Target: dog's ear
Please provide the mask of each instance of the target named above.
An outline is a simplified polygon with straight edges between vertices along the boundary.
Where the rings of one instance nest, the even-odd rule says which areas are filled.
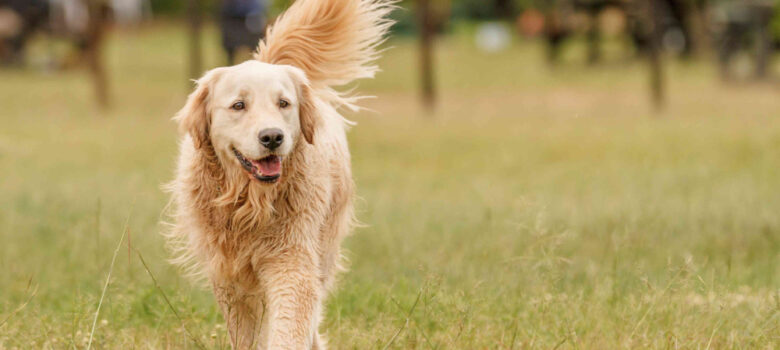
[[[301,128],[303,136],[309,144],[314,144],[314,135],[318,120],[311,90],[311,87],[307,84],[301,86],[301,93],[300,112],[299,110]]]
[[[292,78],[297,86],[299,106],[299,113],[301,132],[305,140],[310,144],[314,144],[314,136],[318,123],[318,117],[311,86],[303,71],[295,67],[288,66]]]
[[[208,72],[196,82],[197,86],[194,92],[190,94],[184,107],[178,112],[174,118],[179,124],[180,133],[189,133],[196,149],[200,149],[208,142],[209,138],[210,118],[208,110],[208,102],[212,85],[222,71],[218,68]]]

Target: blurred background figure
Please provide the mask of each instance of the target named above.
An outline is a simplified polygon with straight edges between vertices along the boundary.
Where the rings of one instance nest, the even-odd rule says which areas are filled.
[[[24,57],[23,57],[25,45],[30,36],[40,27],[47,23],[49,6],[46,0],[0,0],[0,64],[5,65],[19,65],[23,63]]]
[[[253,50],[263,36],[266,25],[266,19],[267,5],[266,0],[222,0],[220,16],[220,27],[222,35],[222,44],[227,56],[228,65],[232,65],[236,63],[237,56],[243,48],[248,51]]]
[[[410,11],[398,11],[395,15],[399,23],[394,29],[397,38],[416,36],[419,40],[419,82],[422,101],[431,108],[436,104],[437,84],[436,43],[441,39],[469,35],[479,51],[494,54],[504,53],[515,46],[540,44],[551,66],[564,66],[572,54],[589,65],[613,66],[616,55],[624,62],[638,59],[649,63],[653,93],[660,106],[664,96],[663,62],[681,58],[691,62],[705,62],[709,59],[718,64],[722,80],[742,80],[757,79],[770,81],[778,75],[772,59],[780,37],[779,0],[404,0],[399,4]],[[187,78],[195,78],[203,72],[208,41],[200,34],[211,29],[218,29],[221,46],[229,66],[248,58],[264,34],[270,19],[291,4],[291,0],[74,0],[0,0],[0,65],[22,66],[26,62],[51,71],[85,64],[96,78],[108,76],[100,59],[105,35],[111,27],[138,26],[154,12],[181,19],[185,12],[190,24],[189,72]],[[35,33],[41,33],[46,49],[37,51],[46,53],[25,59],[25,50]],[[68,51],[64,53],[55,42],[67,43]],[[96,86],[96,91],[106,90]]]
[[[151,17],[151,4],[150,0],[111,0],[110,4],[112,8],[115,22],[120,25],[127,26],[137,25],[146,19]]]
[[[721,77],[725,80],[731,80],[737,77],[749,75],[741,71],[752,68],[754,77],[758,79],[767,79],[771,52],[773,48],[778,43],[778,39],[772,37],[772,21],[775,11],[775,5],[772,1],[760,0],[746,0],[746,1],[722,3],[715,7],[714,21],[717,29],[718,45],[718,55]],[[744,52],[752,56],[751,62],[743,66],[753,66],[746,69],[740,67],[734,67],[739,54]]]
[[[577,32],[584,32],[588,48],[586,61],[590,64],[598,63],[602,57],[602,48],[605,32],[612,31],[611,36],[622,30],[629,37],[637,53],[645,53],[649,48],[652,33],[653,21],[649,14],[651,5],[657,18],[659,40],[663,49],[679,55],[686,56],[691,55],[695,40],[692,27],[698,24],[699,9],[695,1],[679,0],[660,0],[638,1],[616,0],[560,0],[547,3],[542,9],[547,12],[546,35],[548,43],[548,56],[551,63],[557,62],[563,44],[569,39],[575,38]]]
[[[0,65],[21,65],[28,62],[25,58],[25,50],[34,35],[40,32],[49,43],[58,40],[64,40],[79,52],[91,45],[90,41],[102,36],[109,22],[122,26],[136,26],[151,17],[151,0],[0,0]],[[49,57],[45,58],[47,68],[59,68],[71,66],[72,57],[60,57],[54,52],[49,51]]]

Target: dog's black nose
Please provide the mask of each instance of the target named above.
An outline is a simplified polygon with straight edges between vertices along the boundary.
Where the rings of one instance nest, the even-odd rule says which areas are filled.
[[[282,144],[284,140],[284,136],[283,131],[277,128],[271,129],[266,129],[260,132],[258,137],[261,144],[265,147],[270,150],[274,150]]]

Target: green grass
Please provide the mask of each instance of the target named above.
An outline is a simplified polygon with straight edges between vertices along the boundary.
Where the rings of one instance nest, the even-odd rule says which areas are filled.
[[[541,46],[520,42],[501,55],[479,54],[467,40],[449,39],[439,45],[440,108],[433,114],[420,109],[415,91],[415,42],[397,40],[380,64],[385,70],[376,80],[361,83],[361,90],[379,96],[367,105],[378,112],[349,116],[360,124],[350,132],[359,197],[359,218],[366,225],[345,242],[352,266],[329,301],[324,329],[333,349],[397,348],[402,349],[602,349],[609,348],[778,349],[780,332],[780,89],[767,85],[723,86],[709,64],[674,64],[669,67],[670,106],[662,113],[654,113],[647,100],[645,70],[639,62],[620,62],[588,69],[573,60],[553,71],[544,65]],[[85,349],[114,251],[128,221],[129,243],[140,252],[160,285],[158,290],[136,254],[121,246],[95,331],[94,349],[195,349],[197,340],[211,350],[229,348],[219,312],[208,291],[190,284],[170,265],[159,233],[167,200],[159,185],[171,179],[176,147],[176,129],[170,119],[187,95],[184,33],[180,25],[158,24],[140,31],[114,33],[109,52],[115,105],[105,114],[94,108],[89,83],[79,71],[51,74],[31,70],[0,72],[0,349]],[[209,33],[207,61],[214,66],[220,62],[215,33]],[[175,316],[162,294],[167,296],[182,319]]]

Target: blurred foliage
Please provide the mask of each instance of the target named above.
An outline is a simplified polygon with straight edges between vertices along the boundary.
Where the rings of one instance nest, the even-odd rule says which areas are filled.
[[[499,0],[431,0],[435,11],[440,18],[440,29],[446,29],[447,19],[456,21],[461,20],[494,20],[511,18],[517,15],[522,11],[530,7],[543,8],[550,6],[554,1],[547,0]],[[416,0],[401,0],[400,5],[402,9],[393,13],[393,17],[397,22],[395,29],[396,34],[413,34],[416,30]],[[156,0],[152,2],[153,12],[158,15],[179,16],[185,13],[188,0]],[[271,8],[269,16],[274,17],[278,15],[295,0],[267,0]],[[220,0],[200,0],[205,12],[216,16]],[[775,37],[780,37],[780,14],[775,16],[772,27]],[[714,3],[729,0],[708,0]],[[780,0],[773,0],[779,3]]]
[[[542,2],[544,1],[524,0],[507,0],[508,12],[504,9],[499,0],[455,0],[452,5],[452,15],[453,19],[468,19],[491,20],[515,16],[521,10],[535,4],[535,2]]]
[[[166,15],[179,16],[185,14],[186,12],[189,0],[156,0],[151,2],[152,4],[152,11],[158,15]],[[272,16],[276,16],[291,4],[294,0],[265,0],[270,3]],[[216,15],[221,0],[195,0],[199,1],[205,12]]]
[[[451,3],[453,17],[458,18],[481,19],[493,19],[507,16],[515,13],[506,14],[498,13],[498,6],[495,6],[502,0],[433,0],[436,6],[450,6],[446,3]],[[152,2],[152,9],[156,14],[171,15],[182,15],[186,10],[188,0],[156,0]],[[292,0],[269,0],[272,10],[272,15],[278,14],[292,3]],[[540,2],[540,0],[507,0],[515,11],[525,8],[536,2]],[[203,5],[210,9],[217,8],[220,0],[200,0]],[[414,1],[408,0],[402,0],[401,6],[409,10],[413,9],[414,5]],[[398,16],[400,17],[411,17],[410,11],[400,11],[405,13]]]
[[[774,35],[775,38],[780,38],[780,7],[778,7],[775,12],[774,18],[772,24],[772,31]],[[777,2],[780,3],[780,1]]]
[[[440,30],[447,29],[448,22],[460,20],[495,20],[505,18],[511,18],[515,16],[524,9],[533,6],[538,6],[542,3],[546,3],[547,0],[507,0],[509,11],[505,12],[501,12],[500,0],[431,0],[435,14],[440,18],[438,19]],[[402,10],[393,12],[393,16],[397,23],[394,30],[395,34],[411,34],[415,32],[417,27],[416,8],[416,0],[402,0],[400,4]]]

